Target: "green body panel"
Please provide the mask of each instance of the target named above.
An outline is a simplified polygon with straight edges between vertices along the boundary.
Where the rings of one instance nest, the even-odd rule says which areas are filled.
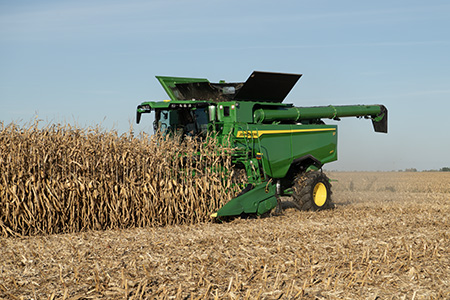
[[[235,141],[235,146],[243,146],[252,151],[254,155],[261,153],[261,159],[265,173],[272,178],[284,178],[294,160],[311,155],[323,164],[337,160],[337,155],[336,151],[337,145],[337,127],[333,125],[289,125],[281,124],[277,125],[255,124],[247,126],[246,130],[242,130],[243,126],[236,126],[234,132]]]
[[[208,82],[210,81],[208,79],[200,78],[196,78],[176,77],[160,76],[156,76],[156,77],[172,101],[173,100],[182,100],[176,89],[176,84],[183,83]]]
[[[320,169],[324,164],[337,160],[337,126],[325,124],[322,119],[338,119],[342,117],[362,117],[371,119],[376,132],[387,132],[387,109],[382,105],[361,105],[298,107],[292,105],[266,99],[261,101],[245,100],[245,96],[253,99],[259,83],[254,81],[245,89],[245,83],[210,83],[207,79],[197,78],[163,77],[158,75],[158,79],[171,99],[159,102],[151,101],[141,103],[137,109],[137,123],[143,113],[156,112],[155,129],[172,131],[184,134],[192,133],[201,136],[206,136],[206,132],[213,133],[217,142],[235,148],[232,158],[236,168],[241,168],[245,170],[248,180],[254,187],[251,191],[233,199],[217,212],[217,216],[227,216],[245,213],[262,214],[276,207],[278,194],[288,190],[292,187],[295,175],[310,168]],[[278,81],[284,74],[269,73],[265,74],[257,73],[263,80],[260,86],[264,86],[273,75]],[[239,89],[246,90],[240,96],[239,101],[233,99],[233,93],[239,94]],[[180,99],[181,95],[189,95],[199,100]],[[280,93],[273,94],[278,97]]]
[[[272,183],[264,182],[258,185],[251,190],[242,195],[235,198],[230,201],[217,211],[217,217],[224,216],[232,216],[239,215],[243,213],[248,214],[256,214],[260,215],[265,213],[273,209],[277,204],[276,191],[276,187]]]

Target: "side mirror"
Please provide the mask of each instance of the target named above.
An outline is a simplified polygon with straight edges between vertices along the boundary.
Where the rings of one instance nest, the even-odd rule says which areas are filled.
[[[136,117],[136,123],[139,124],[141,119],[141,113],[138,111],[137,110]]]
[[[137,108],[136,119],[136,123],[139,124],[140,122],[142,112],[143,113],[150,113],[151,111],[151,106],[149,104],[145,104],[143,105],[138,105]]]

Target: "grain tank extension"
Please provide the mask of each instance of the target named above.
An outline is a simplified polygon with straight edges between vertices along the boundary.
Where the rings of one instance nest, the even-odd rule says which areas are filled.
[[[331,198],[331,186],[328,178],[320,171],[324,164],[337,160],[337,125],[326,125],[323,119],[339,120],[344,117],[360,117],[372,120],[375,132],[387,133],[387,108],[382,105],[361,105],[298,107],[282,102],[302,75],[296,74],[261,72],[254,71],[245,82],[229,83],[225,82],[213,83],[203,78],[166,77],[156,76],[171,99],[155,102],[151,101],[143,102],[137,108],[137,124],[143,113],[155,112],[154,130],[163,132],[168,135],[176,134],[201,138],[213,133],[219,143],[229,143],[236,149],[232,155],[235,168],[245,173],[248,179],[248,184],[240,194],[210,216],[214,217],[246,215],[260,215],[280,207],[280,196],[292,196],[293,202],[301,210],[320,210],[334,207]]]

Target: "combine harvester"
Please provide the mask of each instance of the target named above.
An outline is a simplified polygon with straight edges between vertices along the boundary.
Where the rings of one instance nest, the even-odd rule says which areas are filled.
[[[248,215],[261,215],[274,209],[281,210],[280,196],[292,196],[294,204],[301,210],[319,210],[332,208],[330,181],[321,169],[324,164],[337,160],[337,125],[325,125],[322,119],[339,120],[343,117],[362,117],[371,119],[375,131],[387,133],[387,108],[382,105],[364,105],[297,107],[282,102],[302,75],[296,74],[261,72],[254,71],[245,83],[211,83],[206,79],[156,76],[169,96],[170,100],[155,102],[144,102],[137,107],[137,123],[141,122],[141,114],[155,111],[154,130],[171,135],[206,137],[209,133],[217,138],[217,142],[228,145],[236,149],[232,155],[235,168],[244,170],[248,179],[248,185],[240,194],[210,216],[214,217]]]

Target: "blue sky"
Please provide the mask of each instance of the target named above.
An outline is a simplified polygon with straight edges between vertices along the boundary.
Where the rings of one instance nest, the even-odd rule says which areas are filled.
[[[350,170],[396,170],[408,168],[435,169],[450,165],[450,1],[383,1],[302,1],[243,1],[192,0],[188,1],[145,1],[141,0],[119,1],[0,1],[0,121],[25,123],[37,116],[47,122],[78,124],[82,126],[98,125],[125,133],[134,122],[136,106],[142,101],[168,99],[154,75],[204,77],[212,80],[245,81],[253,70],[298,73],[305,74],[285,100],[298,106],[353,104],[385,104],[389,110],[389,131],[387,135],[373,132],[371,122],[354,118],[326,122],[339,125],[339,161],[328,165],[327,169]],[[150,131],[152,119],[144,115],[142,123],[134,127],[135,131]]]

